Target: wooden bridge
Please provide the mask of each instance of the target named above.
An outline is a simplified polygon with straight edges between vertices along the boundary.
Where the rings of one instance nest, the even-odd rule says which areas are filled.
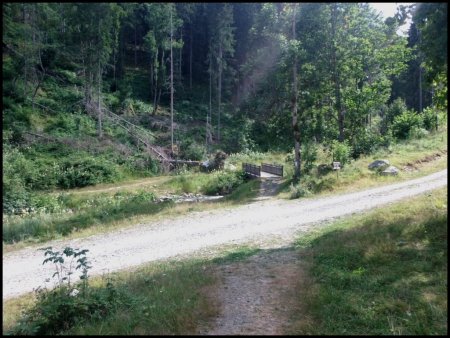
[[[243,163],[242,166],[244,172],[254,177],[274,178],[279,177],[283,177],[283,166],[272,164],[263,163],[259,166],[247,163]]]

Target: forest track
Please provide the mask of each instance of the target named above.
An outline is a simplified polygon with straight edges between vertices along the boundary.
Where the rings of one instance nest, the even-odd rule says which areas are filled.
[[[66,246],[89,250],[88,255],[93,267],[89,274],[96,275],[133,267],[148,262],[191,255],[209,255],[225,245],[246,244],[257,245],[262,248],[277,248],[291,242],[298,235],[338,217],[364,211],[432,190],[447,185],[447,169],[416,179],[357,192],[322,198],[293,200],[288,201],[275,199],[260,201],[234,208],[191,213],[185,216],[144,224],[139,224],[134,227],[78,239],[53,241],[43,244],[42,247],[51,246],[59,250]],[[28,248],[9,253],[3,255],[3,300],[34,290],[32,289],[45,285],[44,281],[53,274],[53,266],[41,264],[44,258],[43,253],[35,248]]]

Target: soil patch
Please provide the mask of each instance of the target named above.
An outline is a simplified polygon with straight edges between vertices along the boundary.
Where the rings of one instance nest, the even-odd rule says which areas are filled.
[[[219,305],[219,315],[209,323],[202,325],[197,334],[208,335],[279,335],[285,333],[290,324],[291,313],[296,310],[298,303],[296,299],[296,286],[304,273],[299,262],[299,254],[292,249],[279,249],[261,252],[242,261],[219,265],[214,272],[218,278],[219,282],[214,292],[210,292],[208,296],[212,297],[211,301]]]

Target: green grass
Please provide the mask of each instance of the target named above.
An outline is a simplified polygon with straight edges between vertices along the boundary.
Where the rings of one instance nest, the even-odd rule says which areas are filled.
[[[326,335],[387,335],[396,334],[419,335],[445,335],[447,331],[447,193],[445,188],[434,192],[361,215],[336,222],[332,225],[298,240],[297,244],[309,266],[309,285],[298,290],[298,301],[304,309],[302,316],[294,314],[292,333],[299,334]],[[304,312],[309,319],[305,320]]]
[[[386,149],[381,149],[373,154],[361,157],[344,166],[339,172],[330,172],[324,175],[318,175],[317,169],[313,169],[311,173],[302,175],[300,179],[300,184],[303,190],[307,190],[310,194],[309,196],[328,195],[333,193],[357,191],[362,189],[419,177],[447,168],[447,128],[445,127],[438,132],[432,133],[421,139],[414,139],[397,143]],[[388,159],[391,164],[397,167],[400,171],[397,176],[382,176],[373,172],[368,169],[368,165],[376,159]],[[285,176],[285,180],[280,190],[281,192],[279,196],[283,198],[291,198],[298,188],[292,188],[292,171],[288,170]],[[330,163],[331,159],[323,149],[319,149],[318,154],[317,164],[324,163]],[[405,171],[404,167],[413,163],[416,168],[414,171]],[[438,154],[441,156],[433,161],[426,161],[428,156]],[[421,163],[414,163],[417,161],[421,161]]]
[[[40,193],[42,200],[54,205],[59,213],[47,213],[39,215],[21,216],[3,216],[3,250],[14,250],[29,244],[73,234],[82,236],[144,221],[155,220],[154,216],[161,217],[171,217],[192,211],[233,206],[253,201],[258,194],[259,182],[252,180],[243,183],[229,173],[214,172],[209,174],[189,171],[183,171],[177,175],[156,177],[114,184],[102,184],[92,187],[47,193]],[[304,192],[309,193],[309,197],[348,192],[414,178],[447,168],[447,137],[446,128],[437,133],[433,133],[419,140],[412,140],[394,145],[373,155],[363,157],[347,165],[339,172],[339,176],[334,172],[322,176],[312,173],[301,178],[301,189],[292,186],[292,167],[285,163],[285,176],[281,184],[279,198],[290,198],[294,192],[305,197]],[[117,205],[114,197],[118,194],[127,193],[133,195],[140,195],[142,190],[159,195],[190,193],[205,193],[214,194],[231,189],[231,193],[221,201],[186,206],[145,203],[137,201]],[[240,169],[241,162],[261,163],[259,162],[282,163],[287,158],[285,153],[262,153],[250,152],[245,154],[232,154],[227,161],[227,166],[231,164]],[[402,170],[397,177],[388,177],[377,175],[367,169],[368,164],[378,158],[387,158],[394,165],[401,169],[409,163],[416,167],[418,171],[408,172]],[[316,163],[329,163],[326,152],[320,149]],[[427,162],[415,163],[437,153],[441,154],[440,158]],[[72,209],[73,214],[61,213],[63,209]],[[98,201],[89,205],[88,201]]]
[[[206,288],[216,283],[215,277],[207,272],[211,265],[208,261],[200,260],[190,260],[181,262],[172,261],[148,264],[135,270],[110,274],[105,277],[91,278],[89,289],[94,293],[98,294],[105,289],[108,281],[114,286],[115,293],[120,301],[115,302],[114,309],[110,309],[109,313],[98,319],[83,318],[79,320],[73,327],[58,333],[73,335],[136,335],[149,334],[154,335],[193,333],[201,319],[205,320],[217,314],[217,308],[209,302],[205,292]],[[3,303],[3,331],[8,331],[15,326],[20,316],[20,311],[26,308],[31,308],[36,300],[30,295],[18,298],[9,300]]]
[[[447,327],[447,193],[444,188],[421,196],[364,214],[346,218],[323,227],[298,239],[295,246],[302,256],[302,266],[309,267],[298,291],[298,301],[302,310],[292,314],[288,334],[336,335],[345,334],[359,335],[422,334],[446,334]],[[193,334],[202,322],[213,320],[219,310],[214,296],[218,277],[212,272],[217,264],[240,261],[262,251],[256,246],[224,248],[215,258],[203,258],[151,263],[135,269],[92,278],[90,284],[93,288],[104,289],[108,280],[112,280],[116,290],[124,300],[101,319],[85,319],[60,334],[91,335]],[[3,302],[3,331],[8,331],[16,324],[22,310],[32,307],[36,300],[29,294]]]
[[[171,201],[156,203],[152,200],[152,196],[141,192],[140,194],[126,195],[123,194],[111,196],[97,196],[97,198],[68,198],[66,202],[66,207],[70,206],[74,206],[74,212],[70,213],[54,214],[48,214],[20,217],[4,217],[3,232],[3,243],[11,244],[23,241],[40,242],[47,241],[58,237],[65,236],[77,231],[98,225],[106,226],[140,215],[154,215],[173,205]]]

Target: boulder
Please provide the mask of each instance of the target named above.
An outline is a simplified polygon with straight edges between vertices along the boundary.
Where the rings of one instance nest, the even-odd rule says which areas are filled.
[[[374,170],[381,171],[386,169],[390,164],[388,160],[375,160],[375,161],[369,164],[368,169],[370,170]]]
[[[398,175],[399,171],[399,169],[394,166],[389,166],[389,167],[382,171],[381,174],[384,175]]]

